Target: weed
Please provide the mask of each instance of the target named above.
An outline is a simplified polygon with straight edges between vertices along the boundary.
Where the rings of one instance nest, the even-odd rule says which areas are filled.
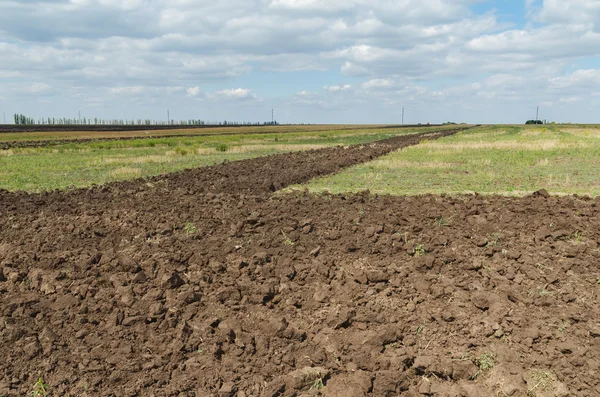
[[[206,349],[205,351],[205,348],[201,347],[198,347],[198,353],[202,354],[205,353]]]
[[[192,223],[188,221],[189,222],[186,222],[183,228],[184,231],[189,234],[193,234],[197,232],[197,230],[196,226]]]
[[[579,243],[583,242],[583,237],[581,232],[579,231],[575,231],[571,236],[571,241],[573,241],[577,243]]]
[[[600,277],[596,279],[596,283],[600,285]]]
[[[31,394],[34,397],[44,397],[48,396],[50,392],[49,389],[49,385],[45,383],[43,377],[40,376],[38,380],[34,385]]]
[[[290,246],[294,246],[295,244],[286,234],[283,230],[281,232],[284,238],[284,244]]]
[[[423,323],[421,326],[417,327],[416,333],[418,334],[416,335],[421,335],[426,328],[426,323]]]
[[[446,226],[450,226],[451,224],[451,222],[455,215],[445,218],[442,216],[437,217],[435,221],[436,225],[440,227]]]
[[[531,377],[534,383],[535,383],[533,387],[527,391],[528,396],[535,397],[538,391],[542,393],[554,389],[554,384],[557,380],[557,378],[552,372],[548,371],[541,370],[537,370],[533,372]]]
[[[543,288],[538,288],[538,293],[540,297],[548,296],[552,296],[554,293]]]
[[[479,369],[476,374],[472,378],[473,380],[478,377],[482,374],[494,368],[495,365],[496,355],[492,353],[485,353],[478,357],[474,360],[474,364],[479,367]]]
[[[229,148],[227,144],[220,144],[215,147],[216,151],[221,152],[226,152],[230,149]]]
[[[562,325],[558,328],[558,331],[561,333],[563,333],[570,324],[567,322],[563,321]]]
[[[315,379],[310,389],[311,390],[319,390],[323,389],[324,385],[323,380],[322,378],[318,378],[316,379]]]
[[[489,235],[487,236],[488,242],[486,246],[487,247],[495,247],[499,245],[501,235],[497,233],[493,233],[495,234]]]
[[[423,245],[421,244],[420,244],[416,246],[414,250],[415,250],[414,256],[418,257],[419,256],[425,254],[425,250]]]

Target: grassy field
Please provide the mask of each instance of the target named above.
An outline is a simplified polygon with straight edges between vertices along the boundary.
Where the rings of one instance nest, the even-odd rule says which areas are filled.
[[[290,189],[306,188],[315,192],[328,191],[334,193],[359,191],[368,189],[373,193],[399,195],[410,195],[432,193],[460,194],[474,192],[486,194],[525,195],[544,187],[552,194],[577,194],[595,196],[600,195],[600,126],[545,125],[541,126],[484,126],[436,141],[426,142],[391,154],[371,162],[359,165],[337,175],[317,179],[305,186],[295,186]]]
[[[156,136],[165,137],[176,135],[187,135],[191,136],[200,135],[236,135],[244,132],[259,133],[287,132],[298,133],[325,132],[329,131],[352,130],[362,130],[381,127],[374,125],[280,125],[276,126],[258,126],[228,127],[212,127],[188,129],[151,130],[129,131],[64,131],[50,132],[46,131],[38,132],[16,133],[12,132],[0,133],[0,142],[61,140],[74,139],[90,139],[107,138]]]
[[[265,127],[265,134],[242,135],[243,129],[233,129],[237,134],[229,132],[223,135],[207,136],[172,137],[118,141],[105,141],[85,143],[71,143],[41,148],[28,148],[0,150],[0,189],[37,192],[48,190],[87,186],[109,182],[167,173],[184,169],[212,165],[226,160],[232,161],[292,151],[313,149],[338,145],[349,145],[374,141],[397,135],[441,129],[440,127],[430,127],[415,129],[378,129],[354,126],[336,126],[324,131],[323,126]],[[32,133],[23,133],[18,136],[11,136],[12,140],[30,138]],[[69,138],[86,137],[79,135],[68,133]],[[1,134],[3,139],[12,134]],[[47,139],[38,135],[37,139]]]

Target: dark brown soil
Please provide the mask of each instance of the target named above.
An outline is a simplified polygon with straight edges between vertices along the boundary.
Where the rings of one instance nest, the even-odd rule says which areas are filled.
[[[0,347],[5,355],[0,365],[0,395],[25,396],[41,375],[57,396],[452,396],[591,396],[600,395],[600,309],[598,305],[600,249],[600,199],[549,196],[542,191],[526,198],[467,196],[380,197],[369,195],[271,195],[271,190],[380,155],[409,142],[401,139],[355,148],[337,148],[244,161],[157,178],[69,192],[38,195],[0,192]]]

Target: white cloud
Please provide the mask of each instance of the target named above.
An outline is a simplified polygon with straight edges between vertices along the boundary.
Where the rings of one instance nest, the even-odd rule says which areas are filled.
[[[351,85],[347,84],[343,85],[339,85],[329,86],[327,85],[323,86],[323,90],[327,92],[342,92],[350,90],[352,87]]]
[[[543,0],[543,3],[536,17],[540,21],[550,23],[575,23],[579,24],[588,23],[598,23],[600,20],[600,3],[596,0]]]
[[[141,86],[133,86],[131,87],[115,87],[111,88],[111,92],[115,94],[124,94],[128,95],[144,93],[145,87]]]
[[[195,86],[197,87],[192,87],[187,89],[187,91],[186,91],[189,96],[197,96],[199,95],[201,91],[199,87]]]
[[[29,93],[36,94],[46,93],[52,90],[51,86],[45,83],[33,83],[25,88],[25,91]]]
[[[476,109],[481,103],[546,102],[557,106],[593,106],[599,86],[600,8],[599,0],[525,0],[527,23],[507,25],[498,21],[495,11],[477,14],[469,8],[480,0],[219,0],[45,0],[15,1],[0,1],[0,90],[6,98],[15,98],[20,107],[33,106],[31,98],[54,95],[56,109],[88,103],[120,111],[132,103],[140,104],[138,111],[150,113],[170,107],[176,100],[191,113],[233,108],[237,100],[258,108],[290,103],[318,109],[333,110],[348,117],[362,113],[367,106],[393,107],[402,103],[434,103]],[[353,84],[327,85],[318,89],[324,82],[344,79]],[[46,106],[37,108],[41,113],[53,108]],[[205,102],[206,108],[198,109],[198,102]],[[274,80],[262,85],[267,75]]]
[[[235,89],[228,89],[222,90],[209,94],[209,98],[214,99],[237,100],[256,100],[260,99],[249,89],[241,88],[237,88]]]
[[[387,79],[372,79],[362,84],[361,87],[366,90],[375,89],[381,89],[392,88],[395,84],[393,80]]]

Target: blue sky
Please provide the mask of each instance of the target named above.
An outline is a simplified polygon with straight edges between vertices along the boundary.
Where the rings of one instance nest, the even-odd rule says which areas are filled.
[[[535,116],[536,105],[540,106],[542,118],[559,122],[600,122],[600,0],[218,0],[34,0],[22,1],[0,0],[0,111],[10,116],[17,111],[34,117],[74,117],[80,110],[83,117],[165,119],[167,108],[176,119],[268,121],[273,107],[279,122],[346,123],[393,123],[401,121],[401,108],[406,108],[406,123],[451,121],[477,123],[520,123]]]

